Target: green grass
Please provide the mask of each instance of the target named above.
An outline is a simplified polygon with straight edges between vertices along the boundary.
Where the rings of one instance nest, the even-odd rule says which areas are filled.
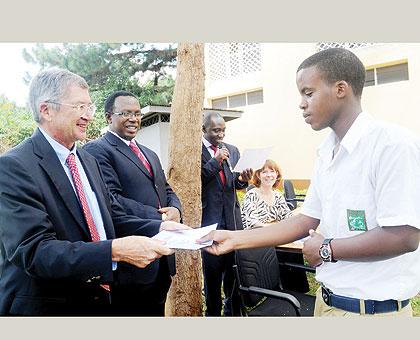
[[[306,272],[307,277],[310,291],[309,289],[308,295],[309,294],[315,296],[316,294],[316,292],[320,285],[316,280],[315,277],[315,273]]]
[[[412,306],[413,310],[413,315],[416,316],[420,316],[420,293],[416,295],[411,301]]]

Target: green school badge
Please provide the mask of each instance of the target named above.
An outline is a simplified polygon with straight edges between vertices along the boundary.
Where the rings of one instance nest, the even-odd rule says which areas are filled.
[[[367,231],[367,226],[366,222],[365,211],[363,210],[353,210],[347,209],[348,226],[350,231]]]

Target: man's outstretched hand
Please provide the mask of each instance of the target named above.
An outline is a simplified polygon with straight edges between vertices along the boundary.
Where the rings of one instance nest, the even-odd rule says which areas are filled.
[[[211,232],[203,237],[197,240],[197,243],[203,243],[208,241],[213,240],[213,244],[211,246],[202,248],[211,254],[216,255],[221,255],[233,251],[235,248],[233,233],[232,231],[220,230],[216,230]]]

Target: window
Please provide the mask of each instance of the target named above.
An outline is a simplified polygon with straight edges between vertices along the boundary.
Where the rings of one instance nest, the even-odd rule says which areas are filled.
[[[212,108],[218,109],[239,107],[263,103],[263,89],[259,90],[253,91],[233,95],[215,99],[211,100],[212,104]]]
[[[248,105],[263,103],[263,91],[261,90],[257,90],[259,91],[248,92],[247,95],[247,99]]]
[[[239,94],[241,95],[237,95],[231,96],[229,98],[229,107],[231,108],[235,107],[246,106],[246,94]]]
[[[374,86],[375,84],[375,70],[373,69],[369,69],[371,70],[366,70],[366,75],[364,87],[370,86]]]
[[[377,75],[377,84],[381,84],[400,81],[407,80],[409,79],[408,74],[408,63],[403,63],[405,64],[400,64],[376,69]]]
[[[380,67],[376,67],[371,69],[366,70],[366,74],[365,87],[389,83],[394,82],[409,80],[408,66],[408,62],[401,62],[394,65]]]
[[[212,100],[212,108],[223,109],[228,107],[227,102],[227,97],[225,97],[221,98]]]

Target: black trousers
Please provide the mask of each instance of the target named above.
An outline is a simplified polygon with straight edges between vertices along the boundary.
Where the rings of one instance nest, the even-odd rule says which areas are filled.
[[[239,302],[233,293],[234,285],[234,276],[232,267],[234,263],[234,252],[233,252],[219,256],[212,255],[202,250],[202,260],[204,280],[204,288],[206,303],[206,316],[221,316],[222,304],[221,289],[223,281],[223,289],[225,297],[223,307],[225,316],[229,316],[238,315],[237,312],[239,309]]]
[[[165,316],[165,304],[168,291],[172,281],[167,265],[160,265],[158,274],[156,280],[150,284],[136,284],[130,285],[114,286],[112,290],[112,314],[116,316]]]

